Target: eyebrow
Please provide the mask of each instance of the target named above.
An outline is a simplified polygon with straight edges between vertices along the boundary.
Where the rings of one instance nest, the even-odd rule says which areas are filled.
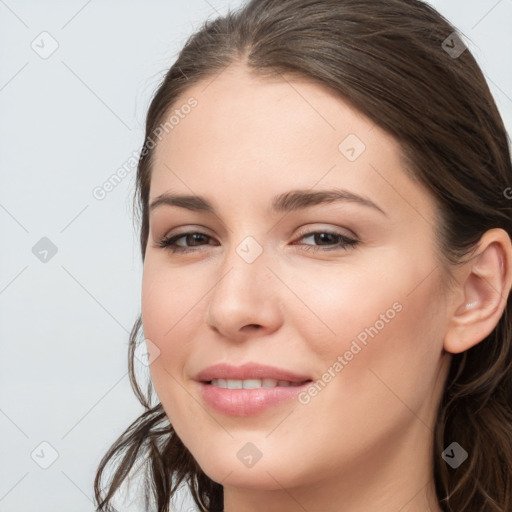
[[[355,203],[372,208],[387,216],[386,212],[370,199],[356,194],[344,189],[331,189],[329,190],[314,191],[308,190],[293,190],[279,195],[274,198],[271,205],[270,212],[274,213],[295,211],[321,204],[327,204],[339,201],[343,201]],[[210,213],[216,215],[215,209],[207,199],[201,196],[193,195],[179,195],[167,193],[163,193],[155,198],[150,205],[150,212],[162,205],[174,206],[193,211]]]

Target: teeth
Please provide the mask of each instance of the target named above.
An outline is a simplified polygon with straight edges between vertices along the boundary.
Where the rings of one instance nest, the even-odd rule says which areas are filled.
[[[298,382],[296,384],[289,381],[279,381],[272,379],[265,378],[267,379],[247,379],[243,380],[225,379],[214,379],[210,382],[214,386],[230,389],[252,389],[264,387],[291,386],[296,386],[302,384]]]

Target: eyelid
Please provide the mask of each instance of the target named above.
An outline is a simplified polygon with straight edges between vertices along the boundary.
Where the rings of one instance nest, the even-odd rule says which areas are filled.
[[[345,252],[352,248],[356,248],[361,241],[358,236],[348,235],[339,232],[338,229],[326,228],[317,227],[317,228],[310,227],[309,229],[304,228],[301,232],[297,234],[291,245],[300,245],[302,250],[316,253]],[[182,227],[184,230],[177,233],[170,232],[159,239],[157,243],[152,246],[155,248],[162,248],[172,254],[177,255],[184,255],[192,253],[202,252],[204,248],[213,244],[207,243],[202,245],[189,247],[177,245],[178,240],[189,235],[198,235],[203,236],[210,240],[214,240],[214,237],[200,230]],[[317,235],[319,234],[327,234],[338,238],[339,241],[333,245],[312,245],[305,243],[296,243],[304,238]]]
[[[332,227],[322,223],[310,223],[304,225],[304,228],[300,227],[296,237],[299,238],[306,235],[316,232],[322,231],[335,233],[342,236],[349,238],[359,239],[357,235],[351,230],[345,227],[339,226]],[[343,230],[346,232],[339,232],[339,230]]]
[[[211,234],[211,230],[202,225],[188,224],[177,227],[165,230],[161,236],[157,236],[157,232],[155,229],[155,234],[154,238],[158,240],[165,238],[169,238],[172,236],[176,236],[182,234],[187,234],[191,232],[199,232],[211,237],[214,238],[215,236]]]
[[[302,225],[298,229],[298,231],[294,237],[296,239],[319,231],[332,232],[338,235],[358,240],[360,238],[352,231],[345,227],[338,226],[334,227],[328,226],[324,223],[310,223]],[[165,234],[159,237],[154,237],[158,240],[167,239],[181,235],[190,234],[190,232],[203,234],[211,238],[215,238],[215,236],[209,233],[209,229],[203,226],[191,224],[191,225],[182,226],[175,232],[172,230],[165,232]],[[345,230],[347,232],[338,232],[339,229]]]

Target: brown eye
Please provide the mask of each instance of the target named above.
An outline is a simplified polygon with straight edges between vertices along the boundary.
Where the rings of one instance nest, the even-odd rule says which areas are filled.
[[[203,233],[199,232],[186,232],[180,234],[162,238],[158,243],[158,247],[161,247],[171,251],[172,252],[191,252],[195,250],[190,248],[200,246],[200,242],[211,238],[207,235]],[[190,247],[186,246],[177,245],[176,242],[182,238],[186,240],[187,244],[191,243]]]
[[[305,244],[304,249],[307,250],[321,251],[343,249],[347,249],[357,244],[359,240],[352,239],[340,233],[329,231],[314,231],[312,232],[301,235],[300,240],[311,236],[315,243],[320,243],[317,246],[313,245]]]

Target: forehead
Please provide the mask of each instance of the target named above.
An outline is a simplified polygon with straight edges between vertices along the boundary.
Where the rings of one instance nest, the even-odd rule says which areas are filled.
[[[374,198],[385,207],[411,209],[404,197],[410,197],[426,215],[434,205],[430,196],[406,175],[399,145],[395,139],[329,89],[311,81],[283,76],[270,79],[252,76],[241,66],[231,66],[219,75],[205,79],[186,90],[164,118],[163,123],[172,115],[179,119],[156,146],[151,182],[150,199],[169,190],[190,194],[217,194],[234,203],[247,201],[254,197],[273,196],[292,188],[301,189],[343,187]],[[194,108],[180,108],[191,103],[192,98],[195,104]]]

